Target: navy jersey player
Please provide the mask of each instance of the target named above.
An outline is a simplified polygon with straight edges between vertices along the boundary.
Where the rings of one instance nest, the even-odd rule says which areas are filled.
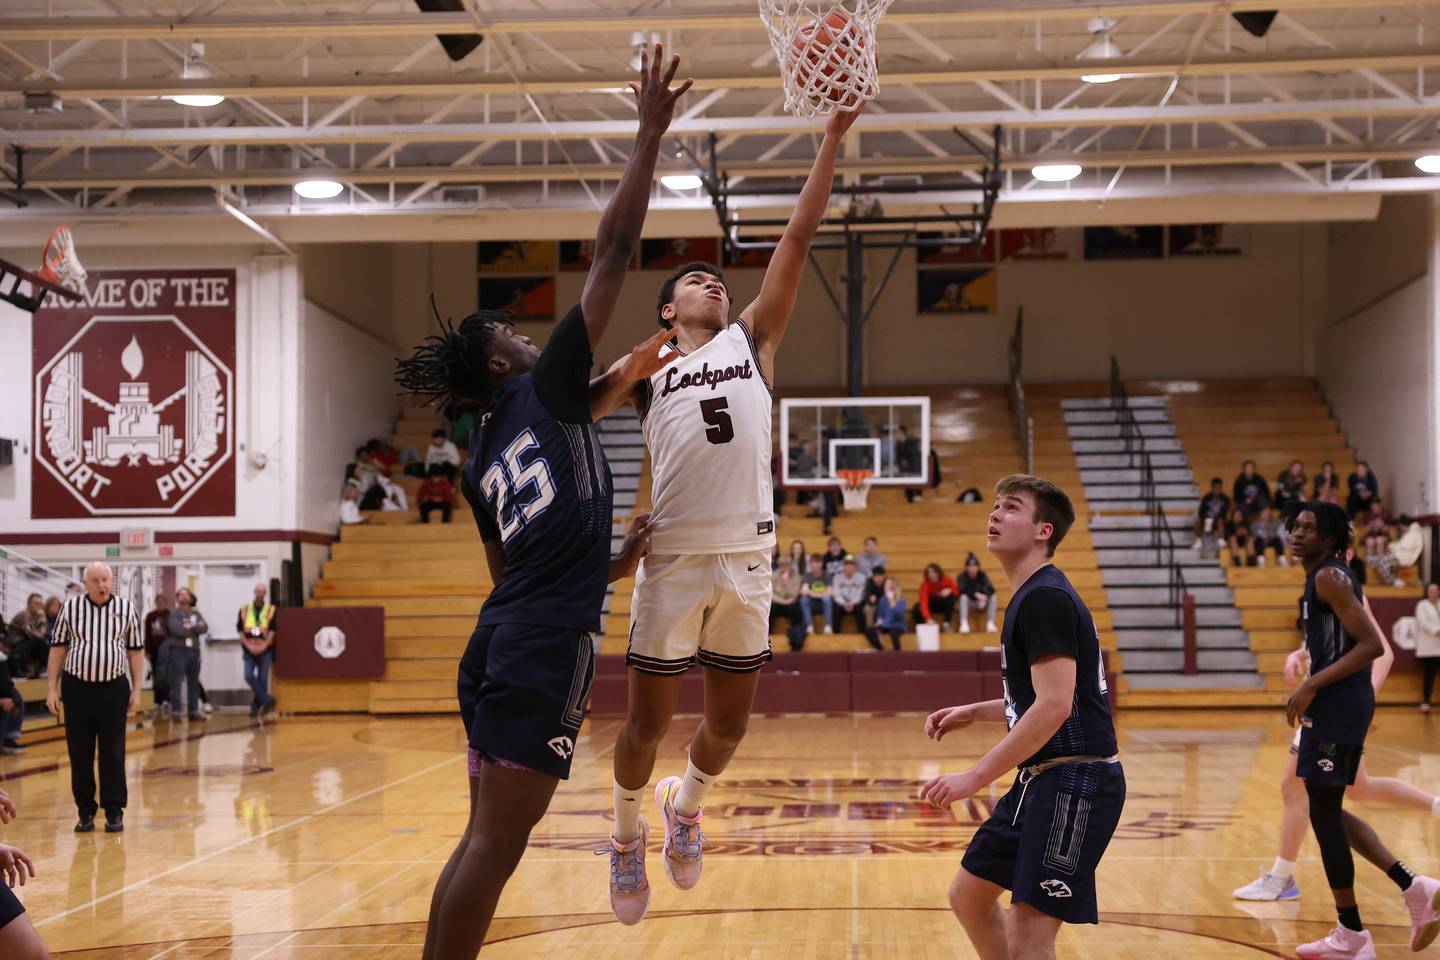
[[[1005,614],[1002,640],[1005,699],[941,709],[926,719],[926,734],[934,739],[978,721],[1006,722],[1008,734],[969,771],[933,778],[922,787],[921,797],[942,808],[973,795],[1011,769],[1020,768],[1014,784],[972,839],[950,891],[950,903],[981,959],[1052,958],[1060,923],[1097,923],[1095,873],[1124,809],[1125,783],[1107,697],[1103,663],[1093,617],[1065,575],[1050,560],[1076,518],[1069,496],[1049,481],[1029,476],[1012,476],[999,481],[988,527],[988,544],[1015,590]],[[1004,889],[1012,892],[1009,923],[996,902]]]
[[[1344,560],[1351,538],[1350,520],[1339,506],[1318,501],[1301,503],[1287,518],[1291,551],[1307,573],[1302,609],[1306,648],[1310,661],[1310,675],[1285,704],[1287,722],[1301,725],[1296,775],[1305,781],[1310,819],[1337,909],[1338,925],[1324,939],[1296,947],[1297,956],[1311,960],[1374,960],[1376,953],[1372,936],[1362,923],[1355,898],[1353,849],[1382,870],[1398,886],[1411,919],[1413,951],[1426,948],[1440,932],[1440,880],[1415,875],[1388,850],[1368,824],[1342,809],[1346,790],[1355,780],[1375,707],[1370,665],[1384,650],[1379,629],[1366,612],[1361,588]]]
[[[542,351],[514,330],[504,312],[480,312],[430,338],[398,365],[397,382],[431,401],[480,407],[461,486],[474,510],[494,584],[459,666],[458,694],[469,745],[471,810],[466,830],[435,886],[423,960],[473,960],[481,948],[501,891],[525,850],[529,832],[544,814],[559,780],[567,777],[593,673],[592,631],[597,631],[607,581],[632,574],[649,542],[646,522],[638,520],[618,558],[611,559],[612,488],[610,472],[592,424],[589,385],[592,352],[608,326],[627,268],[641,236],[661,138],[669,126],[676,101],[692,84],[688,80],[671,90],[678,57],[664,70],[662,48],[656,45],[653,61],[643,52],[640,81],[630,85],[637,97],[639,130],[626,168],[599,224],[593,262],[580,302],[559,323]],[[622,375],[638,381],[662,369],[663,334],[657,334],[621,362]]]

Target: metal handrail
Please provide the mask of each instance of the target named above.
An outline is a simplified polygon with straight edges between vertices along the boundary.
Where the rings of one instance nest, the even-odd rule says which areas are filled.
[[[1157,489],[1153,465],[1138,421],[1129,403],[1128,392],[1120,376],[1118,362],[1112,354],[1110,366],[1110,396],[1112,409],[1116,411],[1124,453],[1128,459],[1129,466],[1140,471],[1140,498],[1151,521],[1151,547],[1156,551],[1158,563],[1162,551],[1168,550],[1167,581],[1168,601],[1175,614],[1175,627],[1183,628],[1183,604],[1188,591],[1182,567],[1176,559],[1176,544]]]
[[[0,547],[0,569],[7,565],[17,567],[22,573],[43,573],[46,578],[58,581],[66,586],[73,585],[84,586],[81,582],[76,580],[71,576],[41,561],[36,560],[8,547]],[[0,611],[8,622],[9,615],[15,612],[8,600],[8,584],[0,578]],[[24,591],[26,595],[37,591],[27,585]]]

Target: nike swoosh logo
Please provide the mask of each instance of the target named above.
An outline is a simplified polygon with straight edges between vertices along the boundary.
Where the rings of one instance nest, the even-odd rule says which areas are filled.
[[[748,572],[753,572],[759,569],[763,565],[763,561],[747,568]]]

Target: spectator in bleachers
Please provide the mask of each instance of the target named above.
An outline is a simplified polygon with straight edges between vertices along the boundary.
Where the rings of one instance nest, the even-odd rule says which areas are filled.
[[[1274,505],[1279,516],[1283,517],[1292,506],[1304,500],[1308,479],[1305,473],[1303,462],[1297,459],[1292,461],[1286,470],[1282,471],[1277,478]]]
[[[1248,520],[1243,509],[1237,507],[1233,511],[1228,524],[1228,541],[1231,552],[1232,566],[1253,566],[1252,537]]]
[[[1403,563],[1397,554],[1401,552],[1400,544],[1393,543],[1395,535],[1393,519],[1386,510],[1382,501],[1377,498],[1370,503],[1368,521],[1364,529],[1366,550],[1364,563],[1375,570],[1380,582],[1399,587],[1404,586],[1404,581],[1397,576],[1400,567],[1413,564],[1423,549],[1423,534],[1419,534],[1421,541],[1418,550],[1409,553],[1409,559]]]
[[[20,742],[25,709],[23,696],[14,684],[14,676],[11,671],[11,659],[0,658],[0,755],[15,756],[25,753],[25,749]],[[4,646],[7,650],[7,658],[14,647],[9,641],[14,637],[8,637]]]
[[[841,540],[837,537],[832,537],[828,540],[826,552],[823,556],[824,564],[824,570],[827,580],[833,582],[834,578],[841,572],[847,556]]]
[[[388,470],[374,456],[367,447],[362,446],[356,449],[352,475],[359,484],[360,492],[363,496],[376,484],[379,474]]]
[[[880,594],[876,601],[874,622],[867,632],[867,638],[874,649],[882,650],[883,646],[879,636],[882,631],[889,634],[893,650],[901,650],[901,638],[906,629],[907,606],[896,579],[885,577]]]
[[[1423,668],[1423,687],[1420,708],[1422,712],[1430,713],[1435,676],[1440,670],[1440,584],[1430,583],[1426,588],[1425,597],[1417,603],[1415,614],[1418,631],[1415,654]]]
[[[788,622],[787,637],[791,651],[800,651],[803,647],[807,633],[804,613],[801,603],[801,576],[790,556],[781,556],[772,576],[772,599],[769,614],[769,631],[774,633],[776,619],[783,616]]]
[[[818,463],[815,456],[813,444],[809,439],[794,441],[788,451],[789,463],[789,471],[792,478],[799,479],[815,479],[818,475]],[[806,497],[802,502],[806,502],[810,498]],[[801,492],[803,497],[808,492]]]
[[[920,439],[910,435],[906,427],[900,425],[897,430],[896,451],[896,464],[901,475],[917,475],[921,469],[921,460]],[[905,492],[907,501],[913,502],[923,497],[923,488],[907,488]]]
[[[932,563],[926,566],[919,590],[919,599],[914,609],[916,624],[929,623],[938,624],[942,631],[954,618],[957,606],[957,588],[954,580],[945,575],[939,564]]]
[[[1260,566],[1266,566],[1266,548],[1275,549],[1279,565],[1288,567],[1287,546],[1287,535],[1283,521],[1277,518],[1270,506],[1262,509],[1251,525],[1251,540],[1254,563]]]
[[[802,579],[801,597],[800,601],[806,635],[813,633],[813,619],[818,607],[823,616],[825,634],[834,633],[831,624],[833,599],[830,592],[829,579],[825,573],[824,558],[818,555],[810,557],[809,570]]]
[[[1333,461],[1325,460],[1322,464],[1320,471],[1313,480],[1312,498],[1320,499],[1326,488],[1338,488],[1340,480]]]
[[[1373,502],[1379,499],[1379,487],[1378,480],[1366,461],[1357,462],[1356,470],[1347,477],[1348,493],[1346,503],[1347,514],[1353,519],[1367,515]]]
[[[44,602],[40,594],[33,593],[28,596],[25,607],[13,617],[9,625],[9,637],[12,648],[9,665],[13,677],[38,677],[48,655],[46,643],[47,625]]]
[[[340,521],[342,525],[356,524],[368,522],[368,519],[361,512],[359,504],[360,500],[360,490],[358,481],[352,479],[347,481],[342,492],[342,498],[340,506]]]
[[[428,476],[432,466],[440,465],[444,467],[448,479],[453,481],[461,462],[456,444],[448,439],[444,428],[436,428],[431,435],[431,442],[425,452],[425,465]]]
[[[451,478],[443,464],[436,463],[429,466],[429,474],[422,483],[417,493],[417,499],[421,523],[428,524],[431,511],[440,511],[442,523],[451,523],[455,494]]]
[[[795,539],[789,544],[789,556],[797,573],[803,575],[809,568],[808,556],[803,540]]]
[[[1255,461],[1246,459],[1242,465],[1242,471],[1235,481],[1233,489],[1233,498],[1234,506],[1242,511],[1247,520],[1254,517],[1262,509],[1271,503],[1270,491],[1264,478],[1258,474]]]
[[[388,442],[378,438],[373,438],[367,442],[366,447],[375,461],[391,472],[399,464],[399,455]]]
[[[1367,519],[1364,524],[1364,543],[1367,556],[1385,553],[1389,548],[1389,544],[1392,537],[1392,520],[1381,499],[1377,498],[1370,502]]]
[[[474,428],[477,419],[475,410],[466,409],[461,411],[451,411],[455,414],[450,430],[450,438],[455,444],[468,446],[470,435]]]
[[[860,573],[854,557],[847,554],[843,560],[841,571],[831,579],[831,589],[833,597],[831,612],[834,619],[830,624],[831,628],[837,630],[846,616],[852,617],[856,624],[857,632],[865,633],[867,627],[864,605],[866,577]]]
[[[883,565],[872,568],[866,581],[864,602],[872,619],[880,596],[883,592],[885,580],[887,576],[887,570]]]
[[[972,608],[986,613],[986,631],[992,633],[997,632],[995,617],[995,587],[981,567],[978,557],[971,552],[967,557],[964,571],[958,579],[957,586],[959,597],[959,631],[963,634],[971,632],[969,621],[969,614]]]
[[[1224,539],[1226,518],[1230,510],[1231,501],[1224,491],[1223,480],[1219,477],[1212,478],[1210,492],[1201,498],[1195,525],[1196,536],[1195,549],[1202,549],[1207,536],[1218,541]]]
[[[62,604],[61,598],[52,595],[46,599],[44,608],[46,619],[45,643],[48,651],[56,625],[60,615]],[[42,661],[41,676],[45,677],[46,664]]]
[[[884,554],[880,552],[877,538],[872,536],[865,539],[862,552],[856,559],[857,567],[863,575],[869,577],[876,567],[884,568],[888,566],[888,560]]]
[[[404,512],[409,510],[408,499],[405,490],[383,473],[377,477],[377,486],[383,493],[380,510],[396,512]]]

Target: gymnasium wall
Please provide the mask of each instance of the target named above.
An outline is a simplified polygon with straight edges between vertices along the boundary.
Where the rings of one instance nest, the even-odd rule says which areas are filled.
[[[1250,226],[1246,254],[1231,258],[1173,258],[1129,261],[1001,262],[997,268],[1000,308],[994,317],[917,316],[914,251],[903,253],[866,330],[867,382],[900,385],[945,382],[1002,382],[1007,375],[1006,351],[1017,309],[1023,305],[1026,319],[1026,379],[1033,382],[1105,379],[1111,352],[1117,354],[1128,378],[1295,376],[1313,373],[1308,350],[1325,319],[1325,226],[1321,224],[1261,224]],[[429,330],[428,290],[436,290],[441,310],[461,317],[476,304],[475,246],[467,243],[396,244],[394,290],[396,337],[407,346]],[[783,386],[841,386],[845,379],[844,328],[814,267],[809,267],[777,366],[777,381]],[[633,271],[627,279],[614,321],[596,356],[607,363],[655,330],[655,298],[666,271]],[[738,310],[756,296],[764,271],[737,268],[726,273]],[[585,274],[561,272],[557,282],[557,308],[562,311],[579,298]],[[816,251],[820,271],[843,301],[840,251]],[[889,266],[889,251],[870,251],[866,271],[872,290]],[[550,326],[537,324],[524,331],[542,343]]]
[[[1334,224],[1329,228],[1332,321],[1318,338],[1316,374],[1350,444],[1373,466],[1393,511],[1424,515],[1435,512],[1440,469],[1436,435],[1437,415],[1436,299],[1440,238],[1432,226],[1434,201],[1429,197],[1386,198],[1376,222]]]

